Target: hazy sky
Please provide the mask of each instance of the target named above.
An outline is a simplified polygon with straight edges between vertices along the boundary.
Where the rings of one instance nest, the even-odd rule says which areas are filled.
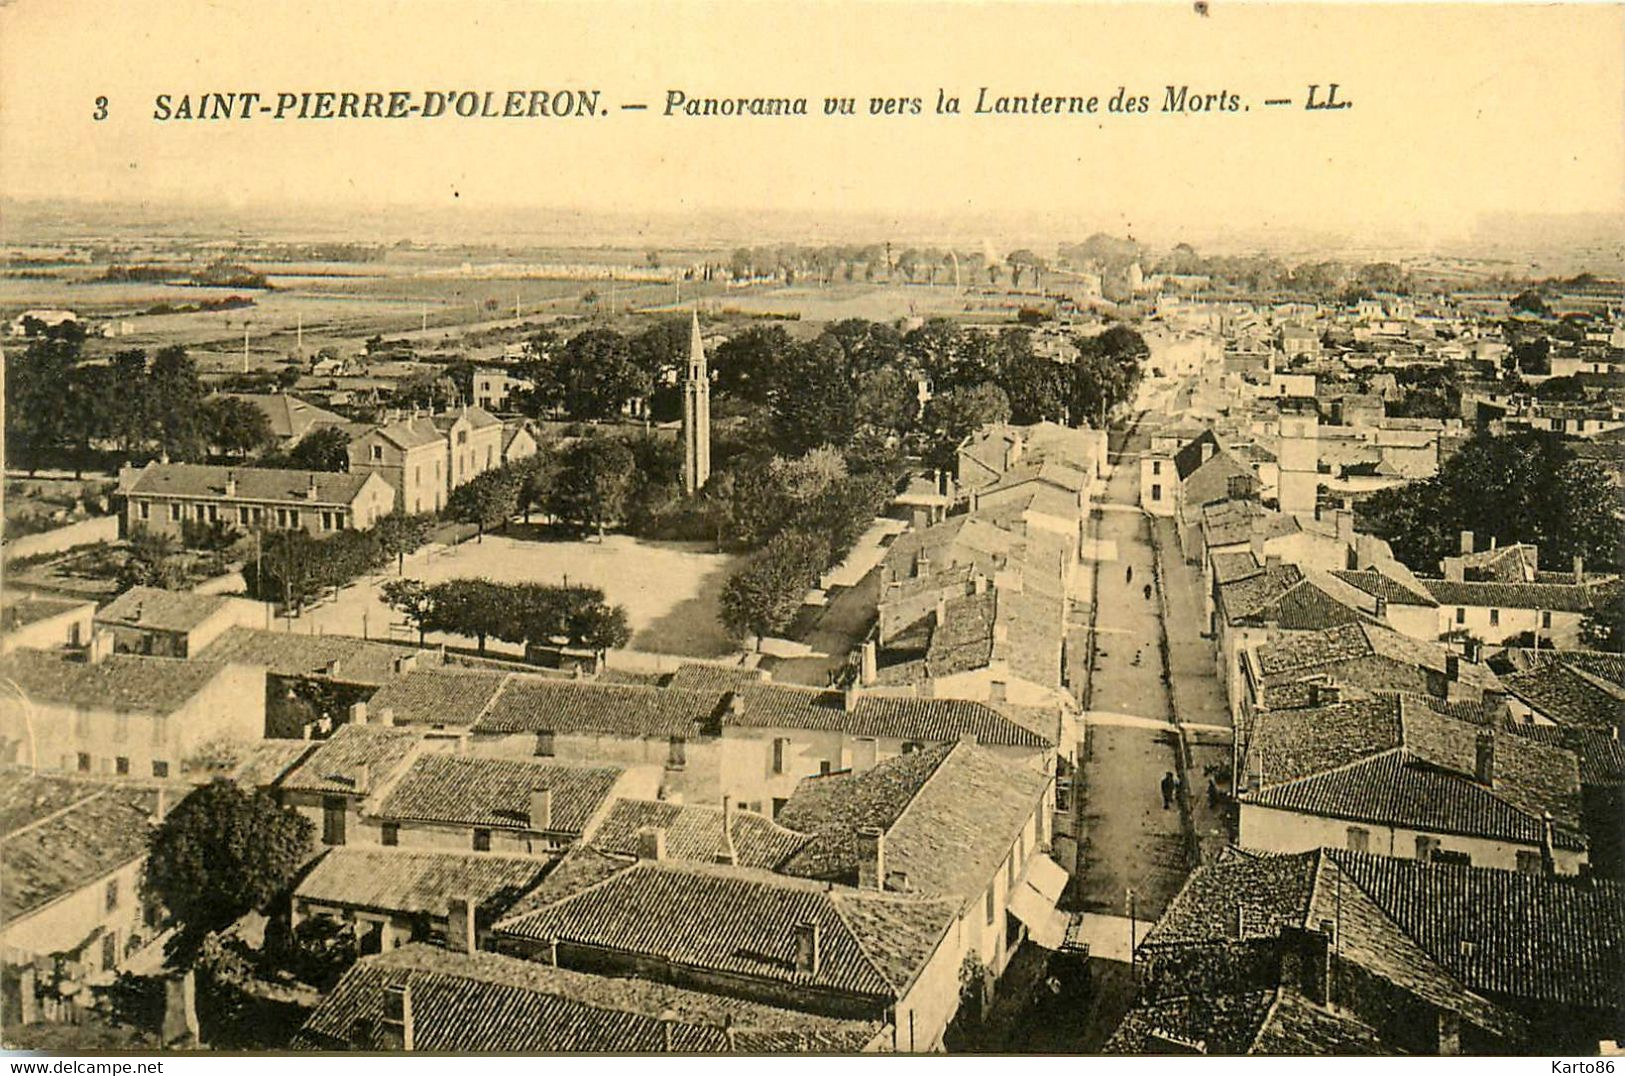
[[[1484,212],[1616,212],[1625,209],[1625,9],[1618,6],[1238,6],[1214,0],[1205,19],[1188,5],[833,3],[672,4],[411,2],[281,3],[18,0],[0,10],[0,190],[12,197],[241,203],[575,208],[639,213],[762,207],[824,215],[840,212],[1010,219],[1033,213],[1127,227],[1302,227],[1444,236],[1462,233]],[[607,117],[578,120],[226,121],[154,122],[154,95],[234,91],[496,89],[600,88]],[[938,86],[960,95],[968,114],[980,86],[994,94],[1100,94],[1103,106],[1119,87],[1151,97],[1151,114],[1007,118],[931,116]],[[664,118],[659,112],[669,88],[697,96],[806,96],[814,114],[804,118]],[[836,95],[923,98],[924,116],[823,118],[821,98]],[[1167,84],[1238,94],[1250,112],[1193,116],[1158,112]],[[1311,114],[1300,109],[1308,84],[1337,82],[1353,109]],[[97,95],[110,99],[106,121],[92,120]],[[1265,108],[1265,97],[1293,97],[1292,108]],[[619,111],[620,102],[649,102],[645,113]]]

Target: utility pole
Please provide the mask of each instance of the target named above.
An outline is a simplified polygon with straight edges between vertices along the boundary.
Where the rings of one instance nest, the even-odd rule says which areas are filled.
[[[248,319],[245,319],[244,324],[242,371],[246,375],[249,371],[249,329],[250,323]]]
[[[427,328],[427,305],[425,301],[420,305],[421,315],[421,331],[426,334]]]
[[[302,338],[302,312],[297,313],[296,328],[296,335],[298,355],[302,360],[304,356]]]

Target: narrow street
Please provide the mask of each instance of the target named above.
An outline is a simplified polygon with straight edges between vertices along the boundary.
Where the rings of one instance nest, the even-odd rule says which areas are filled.
[[[1178,799],[1165,807],[1161,786],[1165,774],[1179,772],[1173,702],[1164,675],[1162,610],[1149,523],[1138,507],[1138,458],[1150,437],[1133,427],[1119,449],[1119,462],[1108,482],[1096,521],[1098,527],[1094,667],[1085,703],[1089,754],[1083,765],[1080,828],[1086,842],[1080,853],[1077,905],[1086,911],[1148,919],[1157,917],[1185,879],[1190,866],[1189,846]]]

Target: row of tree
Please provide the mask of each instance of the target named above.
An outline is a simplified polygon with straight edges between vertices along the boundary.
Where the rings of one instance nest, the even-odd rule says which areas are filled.
[[[387,566],[392,559],[402,562],[405,555],[423,546],[434,523],[433,517],[393,514],[382,519],[368,530],[347,530],[319,539],[302,530],[277,531],[264,536],[252,563],[245,566],[244,573],[248,596],[256,600],[280,603],[296,612],[323,594],[344,586],[364,575]]]
[[[413,578],[390,580],[381,590],[386,603],[406,617],[418,631],[420,644],[427,632],[443,632],[476,639],[482,654],[490,638],[528,646],[568,646],[601,652],[626,645],[631,636],[625,606],[607,604],[602,588],[577,585],[561,586],[531,583],[507,584],[479,578],[461,578],[428,585]]]

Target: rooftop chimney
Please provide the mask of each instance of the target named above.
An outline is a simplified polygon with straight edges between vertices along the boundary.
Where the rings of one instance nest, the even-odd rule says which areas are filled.
[[[1312,699],[1315,706],[1327,706],[1336,705],[1341,702],[1341,686],[1335,683],[1316,683],[1311,686]]]
[[[636,837],[638,859],[656,862],[664,861],[666,857],[666,832],[664,828],[649,826],[638,829]]]
[[[1576,584],[1581,584],[1585,582],[1584,559],[1582,555],[1576,554],[1573,558],[1573,573]]]
[[[475,916],[473,902],[466,897],[453,897],[448,900],[448,921],[446,935],[446,946],[449,951],[456,953],[473,953],[477,947]]]
[[[1355,541],[1354,512],[1348,509],[1339,509],[1336,514],[1336,520],[1337,534],[1339,542],[1345,545],[1352,545]]]
[[[409,982],[385,985],[382,1027],[383,1046],[384,1050],[411,1052],[414,1048],[414,1035],[411,990]]]
[[[1460,675],[1460,656],[1456,654],[1452,653],[1446,655],[1445,664],[1445,675],[1447,680],[1451,682],[1455,682],[1459,681]]]
[[[1474,532],[1470,530],[1462,530],[1460,533],[1460,544],[1459,548],[1460,554],[1464,556],[1471,555],[1474,551]]]
[[[234,472],[228,471],[225,481],[224,494],[228,498],[236,496],[237,485]]]
[[[1493,788],[1495,771],[1495,742],[1493,733],[1487,729],[1478,731],[1476,742],[1475,779],[1482,785]]]
[[[1548,877],[1556,874],[1554,821],[1551,812],[1547,811],[1542,813],[1542,859],[1544,870]]]
[[[878,676],[877,643],[873,638],[864,641],[861,646],[860,655],[860,682],[866,686],[874,683]]]
[[[731,714],[737,717],[744,714],[745,710],[745,701],[742,693],[738,691],[730,692],[728,699],[728,709]]]
[[[814,921],[808,920],[797,923],[793,929],[794,943],[794,971],[800,974],[817,975],[820,968],[820,933],[818,924]]]
[[[384,726],[393,726],[394,722],[394,713],[392,707],[381,707],[377,714],[377,723]]]
[[[916,555],[915,564],[915,576],[918,578],[926,578],[930,576],[931,562],[929,557],[923,550]]]
[[[846,685],[843,691],[843,710],[848,713],[854,712],[861,695],[861,688],[855,681]]]
[[[368,710],[366,701],[357,701],[350,706],[350,723],[356,725],[366,725],[368,722]]]
[[[307,499],[314,501],[318,499],[317,475],[313,472],[309,475],[306,493]]]
[[[718,863],[729,865],[735,865],[738,859],[732,833],[733,817],[733,808],[731,799],[725,794],[722,798],[720,844],[715,858]]]
[[[85,663],[90,664],[99,664],[114,651],[114,638],[113,633],[93,628],[85,650]]]
[[[883,889],[886,875],[885,858],[885,836],[882,828],[871,826],[864,826],[856,829],[858,857],[858,889]]]
[[[552,811],[553,805],[553,791],[549,788],[531,790],[529,801],[529,828],[535,831],[546,831],[551,829],[553,825]]]
[[[939,593],[937,597],[933,622],[933,627],[942,627],[946,621],[946,596]]]

